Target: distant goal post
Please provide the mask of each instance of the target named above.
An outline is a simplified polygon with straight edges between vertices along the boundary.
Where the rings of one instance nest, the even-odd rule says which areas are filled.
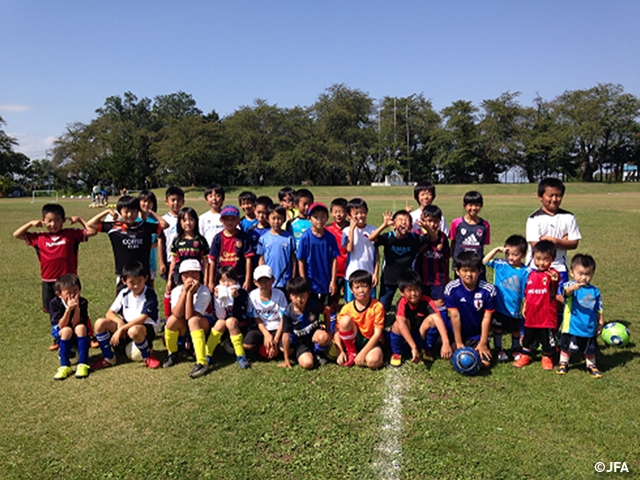
[[[55,202],[58,202],[58,194],[57,190],[35,190],[33,191],[32,192],[32,200],[31,202],[32,204],[36,202],[36,198],[46,197],[52,200],[55,196]]]

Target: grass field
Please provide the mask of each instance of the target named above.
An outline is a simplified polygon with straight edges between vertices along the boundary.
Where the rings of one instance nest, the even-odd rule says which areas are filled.
[[[1,199],[0,246],[5,255],[0,267],[2,307],[0,345],[0,411],[0,478],[71,479],[110,478],[293,478],[297,479],[442,478],[477,479],[604,478],[593,469],[596,462],[626,462],[630,479],[640,475],[640,455],[638,403],[640,396],[639,321],[640,185],[569,184],[563,207],[576,214],[583,237],[578,251],[593,254],[599,265],[593,282],[603,293],[606,320],[621,320],[629,326],[633,343],[626,348],[602,348],[597,362],[605,374],[601,380],[590,379],[578,361],[565,377],[542,371],[538,362],[522,371],[501,363],[482,375],[469,378],[457,374],[446,361],[437,361],[429,368],[405,363],[399,370],[388,367],[376,372],[327,366],[311,372],[279,369],[275,363],[255,363],[249,371],[241,371],[223,351],[216,354],[216,368],[208,375],[194,382],[186,375],[193,365],[187,361],[171,369],[151,371],[135,363],[121,363],[115,368],[92,373],[87,380],[53,381],[58,355],[49,351],[48,320],[40,310],[40,279],[34,251],[10,236],[13,231],[28,220],[39,218],[41,202],[31,205],[29,199]],[[479,186],[486,199],[482,216],[491,223],[493,246],[500,245],[511,233],[523,233],[527,215],[539,205],[533,185]],[[107,235],[101,235],[80,246],[80,275],[92,318],[105,314],[113,295],[113,259]],[[313,187],[319,200],[328,201],[335,196],[364,196],[370,204],[370,223],[378,225],[383,210],[413,204],[411,188]],[[462,214],[461,197],[469,186],[442,186],[436,200],[449,221]],[[61,200],[69,215],[94,216],[86,200]],[[200,190],[187,193],[187,203],[201,213],[207,208]],[[276,197],[276,187],[257,191]],[[156,340],[157,353],[164,358],[164,346]],[[240,189],[227,194],[231,204]]]

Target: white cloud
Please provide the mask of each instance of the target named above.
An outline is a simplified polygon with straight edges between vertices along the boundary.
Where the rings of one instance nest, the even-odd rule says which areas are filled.
[[[42,137],[29,135],[18,133],[9,133],[10,136],[16,139],[20,143],[14,147],[14,151],[19,152],[24,154],[33,160],[46,158],[46,151],[51,149],[57,137],[53,136]]]
[[[34,107],[27,105],[20,105],[4,104],[0,104],[0,112],[19,113],[31,110]]]

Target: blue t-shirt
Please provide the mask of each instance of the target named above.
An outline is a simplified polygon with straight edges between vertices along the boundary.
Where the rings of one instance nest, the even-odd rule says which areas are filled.
[[[590,284],[588,284],[571,293],[566,299],[564,310],[564,316],[560,332],[583,337],[591,338],[596,336],[598,325],[598,316],[603,310],[601,294],[598,288]],[[565,283],[565,288],[575,284],[575,280]]]
[[[306,261],[306,276],[309,281],[312,292],[318,294],[325,294],[329,293],[329,287],[331,280],[331,268],[333,259],[337,258],[340,254],[335,236],[331,233],[325,230],[322,236],[318,237],[309,229],[303,233],[297,248],[297,259]]]
[[[505,259],[494,259],[487,263],[487,266],[494,269],[494,284],[496,291],[496,310],[503,314],[517,319],[521,319],[521,313],[524,296],[524,291],[531,268],[524,266],[518,268],[511,266]]]
[[[305,219],[298,217],[288,222],[287,230],[292,234],[295,241],[296,250],[297,249],[301,238],[304,232],[311,228],[311,222],[309,219]]]
[[[246,218],[248,217],[243,217],[240,222],[239,225],[240,229],[245,232],[249,232],[250,229],[254,226],[258,224],[258,222],[257,218],[253,219],[254,220]]]
[[[456,279],[446,285],[444,295],[445,304],[448,309],[455,309],[459,311],[462,335],[463,341],[470,340],[479,340],[481,336],[481,327],[485,311],[495,311],[495,305],[496,294],[494,286],[481,279],[473,290],[468,290],[464,285],[460,279]]]
[[[285,286],[288,281],[291,277],[292,263],[292,256],[295,252],[295,245],[293,237],[289,232],[283,232],[280,234],[274,234],[269,231],[261,236],[258,242],[257,249],[257,255],[263,255],[265,264],[272,268],[275,280],[274,286],[281,288]]]

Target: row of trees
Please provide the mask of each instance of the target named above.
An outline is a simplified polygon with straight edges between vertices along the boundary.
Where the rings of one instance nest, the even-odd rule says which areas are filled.
[[[395,170],[407,181],[426,179],[439,183],[496,183],[502,173],[516,166],[531,183],[548,174],[593,182],[596,171],[608,171],[612,180],[621,180],[623,165],[640,161],[640,100],[619,85],[601,84],[587,90],[568,91],[549,102],[537,97],[531,106],[521,105],[518,92],[507,92],[478,106],[460,99],[438,112],[421,93],[402,98],[386,97],[378,102],[360,90],[337,84],[325,90],[311,107],[280,108],[261,99],[222,118],[214,111],[204,115],[191,95],[183,92],[140,99],[130,92],[108,98],[89,124],[72,123],[54,145],[52,160],[35,160],[21,169],[1,163],[4,171],[13,172],[37,189],[45,173],[57,186],[105,184],[133,189],[171,184],[202,185],[215,181],[226,185],[263,184],[358,184],[379,180]]]

